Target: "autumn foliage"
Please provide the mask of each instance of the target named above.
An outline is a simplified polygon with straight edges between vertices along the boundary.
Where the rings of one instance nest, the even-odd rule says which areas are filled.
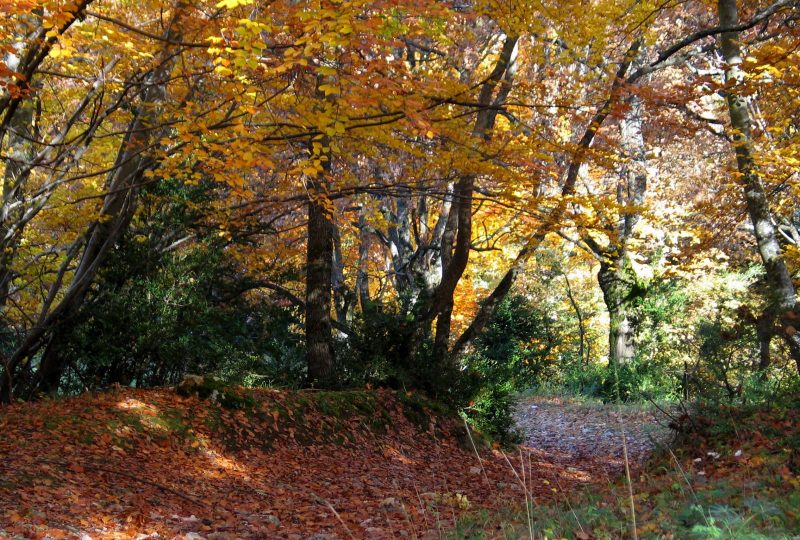
[[[75,458],[15,456],[14,475],[31,466],[61,468],[69,481],[113,475],[129,448],[113,439],[120,413],[137,417],[147,448],[176,444],[187,460],[185,486],[145,483],[134,521],[145,525],[156,491],[214,508],[220,492],[185,489],[204,474],[202,424],[239,422],[240,430],[267,429],[270,417],[246,418],[250,400],[228,395],[239,412],[186,419],[190,405],[160,390],[135,398],[143,388],[176,385],[188,374],[211,375],[246,386],[337,390],[369,387],[424,394],[451,407],[498,440],[511,441],[514,392],[530,388],[574,391],[611,401],[654,399],[769,403],[800,385],[798,145],[800,6],[796,0],[693,0],[685,2],[594,0],[141,0],[0,0],[0,403],[44,400],[28,409],[0,409],[6,430],[27,434],[43,450],[59,444],[45,419],[60,418],[75,431],[82,399],[102,413]],[[180,440],[171,428],[158,440],[143,419],[160,418],[171,400],[178,400]],[[354,528],[364,521],[353,503],[336,501],[334,517]],[[117,387],[137,389],[61,402],[46,399]],[[257,454],[225,482],[249,483]],[[479,482],[464,492],[472,501],[490,498]],[[55,495],[50,485],[33,484],[26,497]],[[303,505],[334,496],[318,485]],[[118,460],[106,465],[76,457],[108,454]],[[118,412],[125,400],[141,399],[141,411]],[[420,464],[438,450],[427,442],[418,447]],[[388,392],[375,394],[385,410],[396,411]],[[342,470],[320,454],[320,471]],[[348,425],[344,431],[364,438],[373,432]],[[244,496],[242,509],[255,501],[259,486]],[[125,509],[108,513],[123,528]],[[230,514],[201,518],[230,523]],[[264,390],[260,399],[282,399]]]

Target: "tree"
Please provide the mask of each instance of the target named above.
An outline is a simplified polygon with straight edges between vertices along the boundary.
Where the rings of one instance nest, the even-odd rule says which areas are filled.
[[[725,65],[726,97],[733,132],[732,145],[735,152],[738,172],[759,255],[765,270],[767,285],[767,303],[763,317],[765,321],[759,333],[762,344],[762,362],[768,363],[770,333],[775,320],[797,310],[797,298],[794,285],[784,259],[768,198],[754,156],[752,125],[746,97],[741,94],[740,87],[744,77],[741,68],[743,60],[739,43],[739,33],[735,30],[729,30],[720,34],[720,48]],[[737,29],[740,25],[736,0],[718,0],[718,11],[720,26],[724,29]],[[800,371],[800,335],[792,328],[781,332]]]

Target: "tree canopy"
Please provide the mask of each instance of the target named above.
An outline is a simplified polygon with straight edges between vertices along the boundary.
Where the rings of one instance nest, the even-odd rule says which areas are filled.
[[[3,336],[2,397],[5,401],[100,384],[166,384],[193,370],[248,372],[316,387],[405,380],[447,395],[437,383],[474,367],[508,305],[517,306],[538,324],[521,329],[524,351],[537,350],[552,362],[624,366],[669,357],[672,364],[685,367],[679,339],[693,342],[693,357],[703,356],[712,325],[728,345],[747,335],[756,372],[767,374],[779,357],[800,364],[800,335],[797,331],[798,214],[798,3],[790,0],[661,2],[577,1],[220,0],[216,1],[6,0],[0,8],[0,152],[3,186],[0,238],[0,302]],[[85,355],[93,339],[114,342],[117,356]],[[178,348],[169,354],[155,331],[160,325]]]

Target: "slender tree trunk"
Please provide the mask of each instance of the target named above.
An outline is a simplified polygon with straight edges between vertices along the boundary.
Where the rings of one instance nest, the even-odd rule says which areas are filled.
[[[738,32],[726,32],[720,36],[720,47],[726,67],[727,101],[733,135],[733,147],[735,152],[740,181],[742,185],[749,216],[751,220],[758,251],[765,270],[767,286],[767,308],[777,320],[787,313],[798,310],[796,291],[783,256],[769,203],[754,156],[752,125],[746,99],[737,87],[743,81],[744,75],[741,69],[742,60]],[[736,0],[718,0],[719,21],[722,27],[736,27],[739,23],[738,12]],[[800,372],[800,334],[785,328],[781,333]]]
[[[34,156],[34,141],[36,137],[34,122],[36,99],[30,95],[33,91],[30,80],[20,81],[19,93],[25,97],[18,105],[14,114],[7,118],[7,136],[5,142],[0,138],[0,146],[5,157],[5,169],[3,177],[2,198],[2,206],[0,210],[0,312],[5,306],[14,276],[12,266],[18,246],[21,231],[14,230],[13,224],[18,223],[24,212],[24,191],[29,173],[29,166]],[[17,71],[25,67],[20,65],[26,54],[26,45],[41,27],[41,17],[38,13],[21,19],[19,27],[19,40],[12,44],[3,59],[7,69]]]
[[[69,285],[55,308],[48,315],[46,311],[55,299],[67,267],[62,266],[57,282],[46,299],[41,318],[9,360],[12,370],[22,360],[31,356],[42,347],[46,346],[39,368],[27,389],[32,396],[36,391],[55,392],[58,388],[65,360],[61,353],[65,338],[58,325],[70,320],[82,306],[89,288],[109,251],[127,229],[136,209],[139,189],[144,173],[155,164],[148,151],[151,142],[161,136],[162,129],[151,129],[159,125],[158,108],[167,98],[167,83],[176,59],[173,48],[169,47],[162,52],[161,61],[145,83],[137,113],[130,123],[118,151],[115,164],[106,181],[106,191],[100,218],[96,220],[83,237],[77,240],[70,249],[67,261],[76,256],[83,245],[83,250]],[[185,6],[180,0],[165,35],[168,41],[179,41],[181,22]],[[7,400],[11,397],[3,395],[0,389],[0,398]]]
[[[0,311],[5,306],[14,276],[12,266],[18,246],[20,231],[11,231],[11,224],[18,222],[24,213],[24,190],[27,179],[27,166],[33,158],[34,148],[33,141],[35,136],[33,126],[35,103],[33,99],[29,99],[20,104],[11,122],[5,152],[7,159],[3,179],[2,195],[3,199],[0,232],[0,288]]]
[[[456,213],[457,225],[452,254],[447,260],[442,256],[442,280],[432,293],[429,307],[419,322],[422,327],[427,326],[437,317],[437,334],[435,340],[434,361],[441,364],[453,359],[448,353],[450,337],[450,325],[454,293],[467,266],[472,244],[472,207],[475,178],[474,174],[466,174],[459,179],[454,190],[454,204],[450,211]],[[514,36],[507,36],[497,62],[492,72],[483,84],[477,102],[487,107],[490,105],[502,106],[509,95],[517,67],[518,38]],[[486,140],[494,127],[497,111],[491,108],[478,111],[472,135],[477,140]]]
[[[338,228],[335,224],[331,222],[331,226],[333,231],[333,252],[332,275],[332,281],[333,303],[337,321],[343,324],[347,324],[351,312],[355,302],[354,302],[356,291],[349,289],[345,281],[344,270],[344,259],[341,244],[341,236]]]
[[[545,219],[538,227],[518,254],[514,262],[492,292],[484,301],[470,324],[457,340],[450,352],[451,356],[458,356],[467,350],[488,324],[498,307],[509,292],[528,260],[536,251],[548,234],[556,230],[567,208],[570,197],[574,194],[580,169],[586,159],[586,155],[594,140],[596,134],[602,126],[614,106],[618,103],[628,69],[639,52],[642,42],[637,39],[628,50],[625,58],[618,68],[607,99],[588,124],[578,144],[578,148],[570,161],[564,184],[561,191],[561,198],[557,206],[550,211]]]
[[[578,320],[579,342],[579,355],[581,364],[588,364],[588,351],[584,316],[577,299],[574,294],[567,274],[564,271],[563,275],[565,280],[567,296]]]
[[[370,296],[369,285],[368,265],[369,245],[370,238],[366,228],[366,219],[363,207],[359,213],[359,222],[358,220],[359,234],[358,267],[356,281],[356,289],[362,314],[365,314],[372,309],[372,304]]]

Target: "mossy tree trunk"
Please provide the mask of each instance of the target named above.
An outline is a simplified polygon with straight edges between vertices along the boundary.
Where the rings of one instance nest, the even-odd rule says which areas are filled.
[[[733,135],[732,145],[735,153],[739,177],[758,250],[765,272],[767,286],[765,315],[767,319],[781,320],[794,319],[798,310],[796,290],[784,259],[767,194],[762,181],[761,173],[756,163],[751,120],[746,97],[740,87],[745,78],[741,65],[743,61],[738,32],[724,32],[720,38],[720,47],[725,65],[726,97]],[[737,0],[718,0],[719,23],[724,28],[735,28],[739,23]],[[800,335],[792,324],[786,322],[782,328],[774,328],[785,340],[800,372]],[[768,340],[762,339],[762,349],[766,342],[768,348]]]
[[[635,302],[645,292],[637,281],[637,277],[626,255],[613,261],[603,261],[598,272],[598,280],[609,315],[609,366],[617,366],[628,363],[636,357],[636,337]]]
[[[637,325],[635,310],[636,300],[646,293],[646,288],[637,275],[628,250],[628,244],[633,237],[636,226],[641,219],[641,208],[645,199],[647,187],[645,144],[643,133],[643,106],[641,98],[634,93],[626,99],[627,110],[619,125],[620,144],[625,160],[617,178],[615,198],[622,212],[601,216],[602,232],[605,240],[598,240],[591,230],[584,229],[580,236],[600,261],[598,280],[609,316],[609,347],[608,352],[609,366],[614,367],[630,362],[636,357]],[[640,66],[646,57],[641,53],[635,63]]]

